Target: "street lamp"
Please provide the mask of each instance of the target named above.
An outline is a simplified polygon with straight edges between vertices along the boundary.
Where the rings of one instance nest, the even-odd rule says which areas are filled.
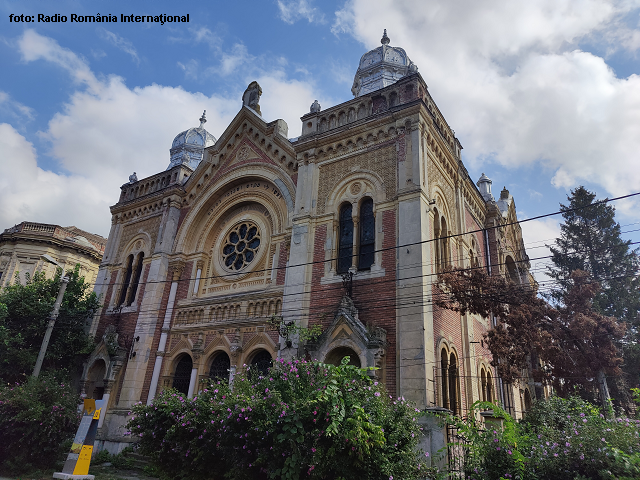
[[[57,298],[52,311],[50,315],[48,324],[36,363],[32,376],[34,377],[38,377],[42,366],[48,345],[56,320],[59,314],[59,310],[69,281],[69,277],[62,277],[60,286]],[[41,255],[42,259],[57,266],[61,266],[48,255]]]

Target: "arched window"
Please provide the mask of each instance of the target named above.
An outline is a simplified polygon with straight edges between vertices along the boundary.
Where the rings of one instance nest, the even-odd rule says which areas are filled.
[[[449,255],[448,238],[446,238],[448,234],[447,225],[445,218],[439,214],[437,208],[434,212],[434,239],[435,249],[436,271],[440,272],[448,266],[449,262]]]
[[[348,347],[337,347],[329,352],[325,358],[324,363],[339,366],[344,358],[348,356],[349,357],[349,361],[348,365],[352,365],[360,368],[361,366],[360,358],[355,351]]]
[[[441,252],[440,254],[441,247],[439,237],[440,239],[440,216],[436,208],[434,211],[434,234],[433,239],[434,237],[435,255],[436,271],[440,272],[442,267],[441,262]]]
[[[225,382],[229,380],[230,363],[230,359],[227,353],[223,352],[219,352],[215,357],[212,362],[210,367],[209,376],[212,380],[217,381]]]
[[[374,262],[375,250],[375,220],[373,210],[373,199],[367,198],[362,203],[360,209],[360,235],[359,256],[358,269],[363,270],[370,269]]]
[[[442,406],[445,408],[449,408],[449,400],[448,377],[448,357],[446,349],[443,348],[441,352],[441,371],[442,385],[441,389],[442,393]]]
[[[454,415],[458,415],[460,412],[460,401],[458,384],[459,380],[459,373],[457,361],[457,358],[453,352],[449,354],[446,348],[441,349],[441,368],[442,386],[441,390],[442,400],[442,406],[452,411]]]
[[[270,353],[265,350],[260,350],[253,358],[251,362],[251,372],[255,372],[259,375],[266,375],[269,369],[272,365],[272,357]]]
[[[447,233],[448,233],[446,221],[444,217],[442,217],[441,220],[440,237],[440,241],[441,245],[440,246],[441,260],[440,265],[441,263],[441,268],[445,268],[448,266],[449,262],[448,242]]]
[[[135,269],[131,285],[127,294],[127,298],[126,305],[129,306],[135,301],[136,296],[142,271],[143,261],[144,257],[144,253],[140,252],[136,257],[135,265]]]
[[[488,402],[493,402],[493,388],[492,377],[490,371],[487,371],[487,378],[486,393],[486,397]]]
[[[172,386],[175,389],[186,395],[188,394],[189,387],[193,365],[191,357],[188,355],[183,355],[177,363],[174,375]]]
[[[480,397],[483,402],[487,402],[487,381],[486,374],[484,368],[481,369],[481,374]]]
[[[118,305],[131,306],[135,300],[141,276],[144,256],[144,252],[140,252],[136,255],[130,254],[127,258],[125,270],[123,277],[123,283],[119,298]]]
[[[124,276],[123,277],[123,282],[119,300],[118,302],[118,306],[123,305],[125,301],[132,274],[132,266],[134,257],[131,253],[127,258]]]
[[[507,279],[514,283],[519,284],[520,282],[518,271],[514,261],[511,256],[507,256],[505,262],[507,273],[508,274]]]
[[[449,363],[449,376],[448,380],[449,386],[449,401],[450,403],[449,408],[456,416],[459,412],[459,406],[458,383],[458,370],[457,359],[453,352],[451,353]]]
[[[353,235],[354,225],[352,215],[352,206],[350,203],[346,203],[340,208],[339,225],[339,239],[338,256],[337,273],[344,273],[348,271],[352,264],[353,250]]]
[[[525,388],[524,393],[524,404],[525,412],[531,411],[530,410],[532,406],[532,401],[530,393],[528,388]]]

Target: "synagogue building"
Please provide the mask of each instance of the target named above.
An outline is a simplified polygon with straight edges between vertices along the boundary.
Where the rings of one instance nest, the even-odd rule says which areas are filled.
[[[524,285],[532,282],[512,194],[505,188],[494,198],[489,177],[471,179],[461,159],[461,144],[434,101],[418,69],[402,48],[392,46],[385,30],[380,46],[362,55],[354,77],[352,100],[326,108],[315,101],[301,119],[300,137],[290,139],[288,125],[260,108],[261,87],[253,81],[244,93],[236,116],[223,132],[207,132],[204,113],[198,126],[178,134],[171,145],[168,166],[158,164],[158,173],[142,180],[132,175],[111,210],[112,224],[95,288],[104,303],[90,327],[98,345],[85,365],[82,393],[107,402],[100,421],[99,446],[116,452],[129,442],[124,426],[133,403],[149,403],[164,389],[175,388],[191,398],[209,378],[228,380],[241,368],[267,369],[274,359],[298,356],[338,365],[347,355],[351,364],[364,367],[393,394],[415,402],[419,408],[443,407],[463,416],[477,399],[500,401],[519,418],[537,396],[532,380],[506,386],[497,376],[482,336],[497,320],[443,310],[433,304],[432,296],[440,294],[438,274],[447,267],[480,268]],[[321,325],[322,335],[309,343],[280,333],[280,323],[304,326]]]

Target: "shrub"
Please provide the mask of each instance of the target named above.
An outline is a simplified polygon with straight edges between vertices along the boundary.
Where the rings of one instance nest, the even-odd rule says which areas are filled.
[[[597,407],[577,397],[566,399],[552,397],[549,399],[537,402],[520,423],[514,422],[512,418],[498,407],[492,406],[504,419],[504,429],[485,429],[473,418],[477,410],[491,406],[483,403],[474,404],[473,413],[468,421],[459,422],[459,427],[470,442],[466,462],[466,471],[469,478],[492,480],[509,479],[519,479],[548,480],[560,478],[609,479],[640,478],[640,421],[627,418],[606,418]]]
[[[78,426],[81,414],[77,412],[80,399],[70,385],[56,382],[52,377],[42,376],[37,378],[30,377],[21,385],[0,386],[0,461],[2,469],[8,472],[24,471],[34,468],[52,468],[57,460],[64,454],[64,443],[72,438]]]
[[[142,453],[150,456],[164,473],[173,478],[227,478],[231,480],[278,478],[285,479],[343,479],[362,478],[381,479],[394,478],[410,480],[418,477],[426,468],[415,453],[420,434],[415,408],[401,398],[393,399],[361,369],[343,364],[338,367],[311,362],[296,360],[291,362],[278,361],[265,377],[246,372],[235,376],[233,392],[226,384],[212,384],[191,400],[174,391],[163,392],[150,406],[140,404],[134,407],[134,416],[129,424],[133,434],[140,437],[139,446]]]

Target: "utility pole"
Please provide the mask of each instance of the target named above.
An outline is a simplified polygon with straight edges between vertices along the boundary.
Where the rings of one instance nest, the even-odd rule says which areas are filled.
[[[57,318],[59,314],[59,310],[69,281],[69,277],[62,277],[60,286],[57,298],[50,316],[47,328],[36,363],[32,376],[34,377],[38,377],[43,363],[50,338],[53,329]]]

